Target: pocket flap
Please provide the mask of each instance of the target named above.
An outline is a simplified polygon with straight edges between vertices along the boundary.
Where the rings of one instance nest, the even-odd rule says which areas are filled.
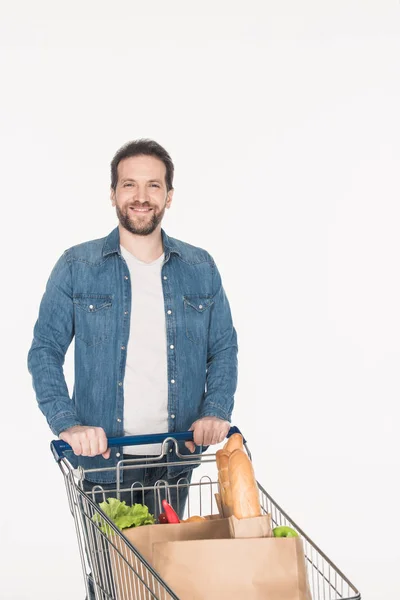
[[[105,308],[112,306],[112,295],[108,294],[75,294],[73,297],[73,301],[79,308],[88,312],[96,312]]]
[[[212,298],[208,296],[194,295],[185,295],[184,300],[185,304],[189,305],[197,311],[201,313],[208,309],[214,302]]]

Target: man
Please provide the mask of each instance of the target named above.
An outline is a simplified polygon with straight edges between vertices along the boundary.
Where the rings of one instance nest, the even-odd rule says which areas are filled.
[[[172,204],[174,166],[168,153],[156,142],[144,139],[128,143],[117,152],[111,163],[111,203],[116,208],[119,224],[107,237],[77,245],[64,252],[52,271],[41,303],[28,362],[38,403],[54,434],[71,445],[74,454],[70,461],[87,469],[110,469],[87,473],[84,487],[89,492],[95,484],[107,491],[115,489],[116,465],[122,457],[155,456],[160,454],[161,446],[107,448],[107,438],[113,436],[174,432],[193,430],[195,440],[179,446],[180,454],[199,453],[202,447],[219,443],[226,437],[233,407],[237,378],[237,339],[229,307],[218,270],[212,258],[206,251],[167,236],[161,226],[165,211]],[[161,478],[173,486],[183,477],[190,482],[192,467],[177,459],[174,444],[169,443],[167,455],[168,467],[121,473],[121,486],[126,488],[139,479],[149,488]],[[75,384],[71,400],[63,373],[64,356],[75,335]],[[151,513],[155,510],[152,493],[133,499],[148,504]],[[183,492],[177,500],[181,516],[187,495]],[[133,498],[128,493],[124,498],[129,504]]]

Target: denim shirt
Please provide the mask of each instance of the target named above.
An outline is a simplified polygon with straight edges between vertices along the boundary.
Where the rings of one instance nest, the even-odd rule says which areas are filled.
[[[120,250],[119,231],[117,227],[107,237],[77,245],[65,251],[56,264],[47,283],[34,330],[34,337],[28,356],[28,365],[39,406],[55,436],[75,425],[88,425],[102,427],[108,437],[122,436],[124,431],[124,377],[130,326],[131,288],[130,273]],[[230,421],[237,382],[237,337],[219,272],[211,256],[206,251],[169,237],[161,230],[165,257],[161,273],[166,321],[168,369],[168,425],[170,433],[187,431],[195,420],[207,416],[213,416]],[[111,448],[111,457],[107,460],[102,457],[77,457],[71,452],[69,458],[74,466],[81,465],[85,470],[116,466],[123,448]],[[75,336],[75,379],[71,400],[63,373],[64,355]],[[88,479],[101,483],[115,482],[115,470],[87,474]],[[171,478],[188,469],[187,465],[170,466],[168,471]],[[177,461],[175,450],[167,454],[168,462]],[[183,454],[190,454],[181,442],[178,450]]]

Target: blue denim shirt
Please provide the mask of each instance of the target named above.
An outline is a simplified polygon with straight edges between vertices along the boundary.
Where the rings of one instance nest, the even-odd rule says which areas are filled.
[[[66,250],[54,267],[47,284],[34,330],[34,339],[28,355],[28,365],[39,406],[55,435],[74,425],[89,425],[102,427],[108,437],[121,436],[124,430],[124,377],[131,316],[131,285],[129,269],[120,251],[119,231],[117,227],[105,238],[87,242]],[[162,229],[162,238],[165,256],[161,274],[166,318],[168,365],[168,400],[169,432],[187,431],[194,421],[205,416],[215,416],[230,421],[237,382],[237,335],[232,322],[231,313],[218,270],[212,258],[206,251],[170,237]],[[110,459],[71,456],[70,461],[87,469],[115,466],[122,448],[112,448]],[[72,400],[69,395],[63,372],[64,357],[75,336],[75,378]],[[91,480],[105,483],[115,481],[115,472],[111,470],[88,475]],[[169,474],[172,478],[185,470],[185,465],[170,467]],[[167,453],[169,462],[176,460],[175,451]],[[189,454],[184,445],[180,443],[180,453]]]

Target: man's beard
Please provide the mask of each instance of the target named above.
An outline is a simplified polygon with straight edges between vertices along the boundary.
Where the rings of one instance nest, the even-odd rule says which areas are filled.
[[[150,220],[145,219],[141,220],[140,216],[138,215],[139,218],[134,223],[134,217],[129,215],[129,205],[122,211],[116,203],[116,210],[120,225],[133,234],[145,236],[153,233],[162,220],[166,209],[166,205],[164,205],[163,209],[157,213],[153,207]],[[142,208],[148,208],[149,206],[145,204]]]

